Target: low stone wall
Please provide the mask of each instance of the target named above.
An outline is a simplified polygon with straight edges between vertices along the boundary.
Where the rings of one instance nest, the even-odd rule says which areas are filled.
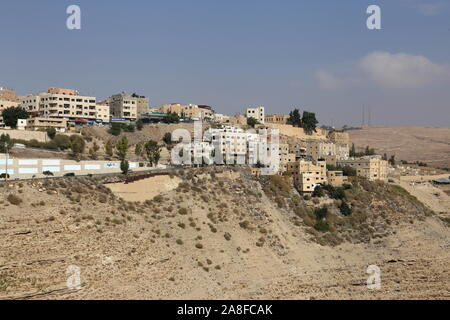
[[[0,129],[0,135],[3,134],[7,134],[13,139],[18,139],[25,140],[29,141],[34,139],[40,142],[45,142],[50,141],[46,132],[36,131],[16,130],[12,130]]]

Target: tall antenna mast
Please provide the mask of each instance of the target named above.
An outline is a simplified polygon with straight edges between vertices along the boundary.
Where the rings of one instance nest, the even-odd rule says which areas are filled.
[[[363,104],[362,109],[362,124],[361,126],[363,127],[365,123],[365,107]]]

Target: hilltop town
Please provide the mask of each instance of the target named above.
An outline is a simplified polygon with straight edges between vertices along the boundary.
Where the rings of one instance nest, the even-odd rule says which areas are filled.
[[[0,132],[0,234],[3,238],[0,251],[0,298],[9,299],[275,299],[391,299],[448,299],[450,219],[450,183],[448,171],[422,163],[402,161],[387,153],[380,154],[370,145],[354,145],[348,130],[320,127],[313,111],[293,109],[289,114],[266,114],[265,107],[243,108],[241,115],[217,114],[211,106],[174,103],[150,108],[149,99],[141,95],[120,93],[98,102],[96,97],[83,95],[72,89],[50,88],[44,93],[18,97],[13,89],[0,89],[0,98],[3,126]],[[376,266],[383,271],[381,289],[369,290],[366,283],[368,266]],[[75,289],[67,285],[72,270],[78,270],[81,279]]]
[[[116,94],[103,101],[97,101],[97,97],[81,95],[77,90],[50,87],[45,93],[33,94],[19,97],[14,90],[0,89],[0,112],[6,115],[1,133],[9,137],[12,151],[8,160],[2,160],[4,166],[8,162],[9,168],[1,168],[2,173],[14,178],[43,177],[45,172],[49,175],[110,173],[120,171],[120,163],[109,163],[113,160],[129,160],[128,150],[141,149],[144,156],[140,159],[139,151],[130,157],[135,161],[128,161],[128,168],[135,170],[148,170],[151,162],[153,167],[166,168],[174,164],[169,154],[175,143],[170,131],[165,132],[165,137],[148,137],[158,145],[158,161],[149,161],[143,150],[146,141],[127,141],[126,155],[115,159],[115,152],[111,152],[119,141],[113,138],[124,132],[146,131],[144,127],[159,124],[160,130],[172,124],[171,131],[184,126],[193,132],[193,121],[204,123],[200,140],[192,136],[185,151],[193,156],[184,159],[183,165],[204,165],[209,152],[216,151],[223,153],[226,163],[235,165],[243,158],[242,164],[248,166],[256,176],[261,174],[262,167],[270,167],[270,163],[264,164],[261,160],[261,149],[273,145],[261,139],[260,132],[264,131],[269,134],[275,129],[279,134],[276,150],[267,150],[270,157],[276,156],[278,161],[274,174],[291,175],[300,192],[313,192],[317,185],[328,183],[341,188],[349,175],[364,177],[372,181],[378,180],[387,181],[388,171],[388,162],[372,152],[357,154],[351,150],[348,132],[335,130],[329,131],[315,127],[318,123],[314,113],[306,112],[293,115],[274,114],[266,115],[264,107],[246,108],[243,115],[230,116],[216,113],[211,106],[173,103],[149,109],[149,99],[140,95]],[[15,158],[15,150],[26,147],[57,151],[70,150],[79,157],[74,161],[65,157],[57,160],[54,155],[46,160]],[[103,130],[109,132],[110,136],[96,137],[95,133]],[[71,142],[67,138],[78,134],[78,138]],[[72,144],[78,144],[78,150],[73,151]],[[91,159],[84,159],[83,154],[89,154]],[[310,125],[307,119],[311,115]]]

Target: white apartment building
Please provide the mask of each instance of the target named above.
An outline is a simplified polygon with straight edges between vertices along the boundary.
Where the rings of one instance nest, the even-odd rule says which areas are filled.
[[[246,111],[246,117],[248,118],[252,117],[256,119],[259,123],[264,124],[265,122],[265,108],[262,106],[255,108],[247,108]]]
[[[214,145],[215,149],[221,151],[223,155],[229,154],[236,156],[245,156],[247,153],[247,142],[248,134],[243,129],[228,126],[220,129],[215,129],[209,128],[205,133],[205,139],[210,141]]]

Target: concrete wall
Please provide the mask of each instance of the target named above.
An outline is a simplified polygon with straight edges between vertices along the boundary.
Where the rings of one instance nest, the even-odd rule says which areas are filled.
[[[62,176],[67,173],[73,173],[76,175],[101,174],[112,173],[120,173],[120,161],[82,161],[78,162],[71,160],[47,159],[10,159],[6,160],[5,156],[1,153],[0,158],[0,174],[5,173],[6,167],[11,179],[26,179],[34,177],[38,178],[43,177],[43,171],[51,171],[56,176]],[[149,170],[151,168],[139,168],[139,164],[136,162],[129,162],[130,170],[137,171]]]
[[[8,130],[0,129],[0,135],[3,134],[7,134],[13,139],[32,140],[34,139],[40,142],[45,142],[50,141],[46,132],[35,131],[15,130]]]

